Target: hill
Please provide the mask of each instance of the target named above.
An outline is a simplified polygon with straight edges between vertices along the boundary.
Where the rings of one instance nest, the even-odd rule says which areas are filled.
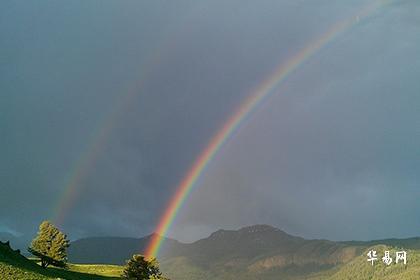
[[[414,238],[400,239],[384,239],[380,240],[364,241],[350,241],[342,242],[340,243],[345,244],[353,246],[357,246],[370,247],[378,245],[385,245],[393,247],[399,247],[419,250],[420,248],[420,237],[412,237]]]
[[[417,239],[401,240],[393,239],[380,241],[360,242],[336,242],[325,240],[307,240],[303,238],[290,235],[279,229],[266,225],[257,225],[235,230],[220,230],[203,239],[187,244],[171,239],[165,241],[159,257],[161,261],[162,269],[171,279],[234,279],[239,276],[243,279],[277,279],[280,275],[285,279],[305,276],[331,270],[346,264],[362,254],[365,249],[373,244],[384,244],[418,247]],[[72,262],[81,263],[96,263],[123,264],[133,253],[142,253],[150,240],[150,236],[142,238],[101,237],[81,239],[72,243],[69,252],[69,258]]]
[[[396,247],[403,247],[409,249],[417,249],[420,245],[420,238],[400,239],[390,239],[364,242],[360,241],[336,242],[325,240],[307,240],[303,238],[290,235],[279,229],[266,225],[257,225],[235,230],[219,230],[207,237],[192,243],[181,243],[170,238],[165,241],[159,256],[163,272],[173,280],[193,280],[221,279],[226,280],[239,278],[244,280],[267,279],[315,279],[321,274],[323,279],[327,279],[336,273],[350,270],[356,267],[348,265],[358,258],[365,259],[364,253],[367,248],[381,244]],[[151,235],[143,238],[100,237],[81,239],[72,243],[69,252],[69,260],[76,263],[92,263],[123,264],[133,253],[142,253],[150,240]]]
[[[420,251],[416,250],[407,250],[408,261],[406,265],[402,264],[403,263],[397,264],[394,263],[388,266],[380,261],[376,263],[372,266],[367,263],[366,255],[368,251],[367,249],[362,255],[357,257],[350,262],[340,268],[333,274],[327,277],[322,275],[310,280],[395,280],[399,279],[410,280],[416,280],[420,279]],[[395,252],[399,249],[384,245],[379,245],[369,248],[369,250],[375,250],[378,252],[390,251],[390,256],[395,256]]]
[[[153,235],[150,235],[142,238],[109,237],[93,237],[81,239],[72,242],[68,250],[69,260],[74,263],[85,264],[95,263],[108,264],[114,264],[121,265],[133,255],[140,252],[144,252],[146,247],[149,243]],[[176,251],[177,247],[181,246],[181,243],[172,239],[166,238],[162,249],[169,252]]]
[[[0,241],[5,242],[9,241],[12,245],[13,243],[13,247],[21,250],[22,252],[23,253],[27,253],[25,252],[28,246],[29,243],[30,245],[30,240],[27,240],[26,236],[16,236],[7,232],[0,232]]]
[[[239,279],[280,279],[290,279],[329,269],[348,262],[360,254],[364,248],[357,246],[351,246],[326,240],[308,240],[290,235],[279,229],[265,225],[258,225],[235,230],[219,230],[206,238],[190,244],[185,244],[180,251],[162,256],[162,268],[171,279]]]

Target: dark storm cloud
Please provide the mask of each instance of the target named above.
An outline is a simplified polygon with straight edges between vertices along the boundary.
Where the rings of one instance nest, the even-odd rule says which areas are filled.
[[[41,5],[11,2],[3,3],[1,21],[2,47],[1,90],[2,94],[1,111],[1,159],[2,191],[2,206],[8,213],[2,211],[7,226],[20,231],[34,230],[38,221],[53,216],[57,203],[79,160],[91,147],[95,132],[115,109],[114,105],[137,83],[143,67],[159,46],[160,34],[170,29],[169,25],[177,22],[177,9],[159,9],[160,4],[147,5],[115,5],[111,2],[75,2],[62,6],[52,0]],[[89,170],[89,175],[100,174],[94,170]],[[93,196],[88,201],[96,201]]]
[[[194,192],[180,219],[180,224],[191,224],[192,229],[200,225],[209,231],[219,227],[235,228],[247,223],[263,222],[276,225],[287,231],[308,237],[339,239],[363,239],[412,236],[418,235],[420,207],[417,201],[420,194],[418,182],[419,157],[417,145],[420,135],[418,109],[420,88],[415,77],[419,73],[420,63],[417,48],[420,38],[414,30],[418,25],[413,20],[420,11],[419,5],[411,2],[409,6],[389,7],[366,23],[344,35],[300,69],[289,80],[252,120],[232,142]],[[174,229],[175,235],[189,234],[189,227]]]
[[[276,66],[338,21],[354,14],[366,1],[332,4],[328,1],[239,1],[235,2],[155,1],[148,2],[74,1],[65,5],[47,1],[41,6],[28,3],[5,2],[0,13],[1,54],[0,151],[1,198],[0,230],[16,234],[31,234],[41,220],[54,216],[56,205],[80,160],[95,144],[95,134],[112,122],[111,129],[86,173],[78,183],[79,192],[62,226],[71,238],[93,235],[118,235],[141,236],[151,232],[176,186],[194,160],[223,122],[241,102]],[[341,36],[302,67],[278,90],[282,92],[261,107],[216,158],[184,208],[171,235],[184,240],[191,240],[220,227],[236,228],[245,224],[268,223],[303,236],[344,239],[414,235],[419,226],[415,219],[420,211],[414,199],[418,194],[418,156],[415,152],[419,134],[412,120],[417,120],[419,57],[416,51],[420,39],[415,31],[418,26],[419,4],[407,1],[403,4],[388,6],[368,20]],[[131,101],[111,118],[119,103],[132,93]],[[399,206],[397,210],[384,207],[390,204]]]

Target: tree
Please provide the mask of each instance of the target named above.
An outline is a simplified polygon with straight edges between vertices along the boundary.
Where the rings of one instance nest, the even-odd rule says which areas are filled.
[[[159,264],[156,258],[152,258],[148,259],[142,255],[133,255],[131,259],[127,261],[123,272],[123,276],[125,279],[136,280],[170,280],[162,276],[162,275],[159,269]]]
[[[67,249],[69,246],[69,241],[67,240],[67,236],[58,229],[51,223],[49,221],[45,221],[40,224],[38,233],[36,237],[32,242],[30,247],[28,249],[29,252],[35,256],[39,257],[41,261],[41,266],[45,268],[49,265],[60,267],[65,267],[67,262]]]

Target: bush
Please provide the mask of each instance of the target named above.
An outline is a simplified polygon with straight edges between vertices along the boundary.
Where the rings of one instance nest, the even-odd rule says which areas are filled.
[[[156,258],[152,258],[148,259],[141,255],[133,255],[131,259],[127,261],[126,265],[123,272],[123,276],[125,279],[136,280],[170,280],[162,276],[159,268],[159,264]]]

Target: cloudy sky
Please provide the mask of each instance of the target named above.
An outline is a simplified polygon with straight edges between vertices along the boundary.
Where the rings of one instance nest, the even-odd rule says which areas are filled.
[[[247,96],[283,62],[340,21],[353,16],[371,0],[330,2],[326,0],[243,1],[109,1],[100,0],[61,2],[2,1],[0,5],[0,231],[30,237],[43,219],[54,219],[71,239],[88,236],[143,236],[152,232],[179,182],[211,138]],[[390,2],[338,36],[303,64],[275,89],[274,94],[253,112],[215,157],[182,208],[169,235],[183,241],[192,241],[220,228],[233,229],[252,224],[267,223],[291,233],[309,238],[326,238],[336,240],[420,236],[420,152],[420,51],[420,2],[407,0]]]

